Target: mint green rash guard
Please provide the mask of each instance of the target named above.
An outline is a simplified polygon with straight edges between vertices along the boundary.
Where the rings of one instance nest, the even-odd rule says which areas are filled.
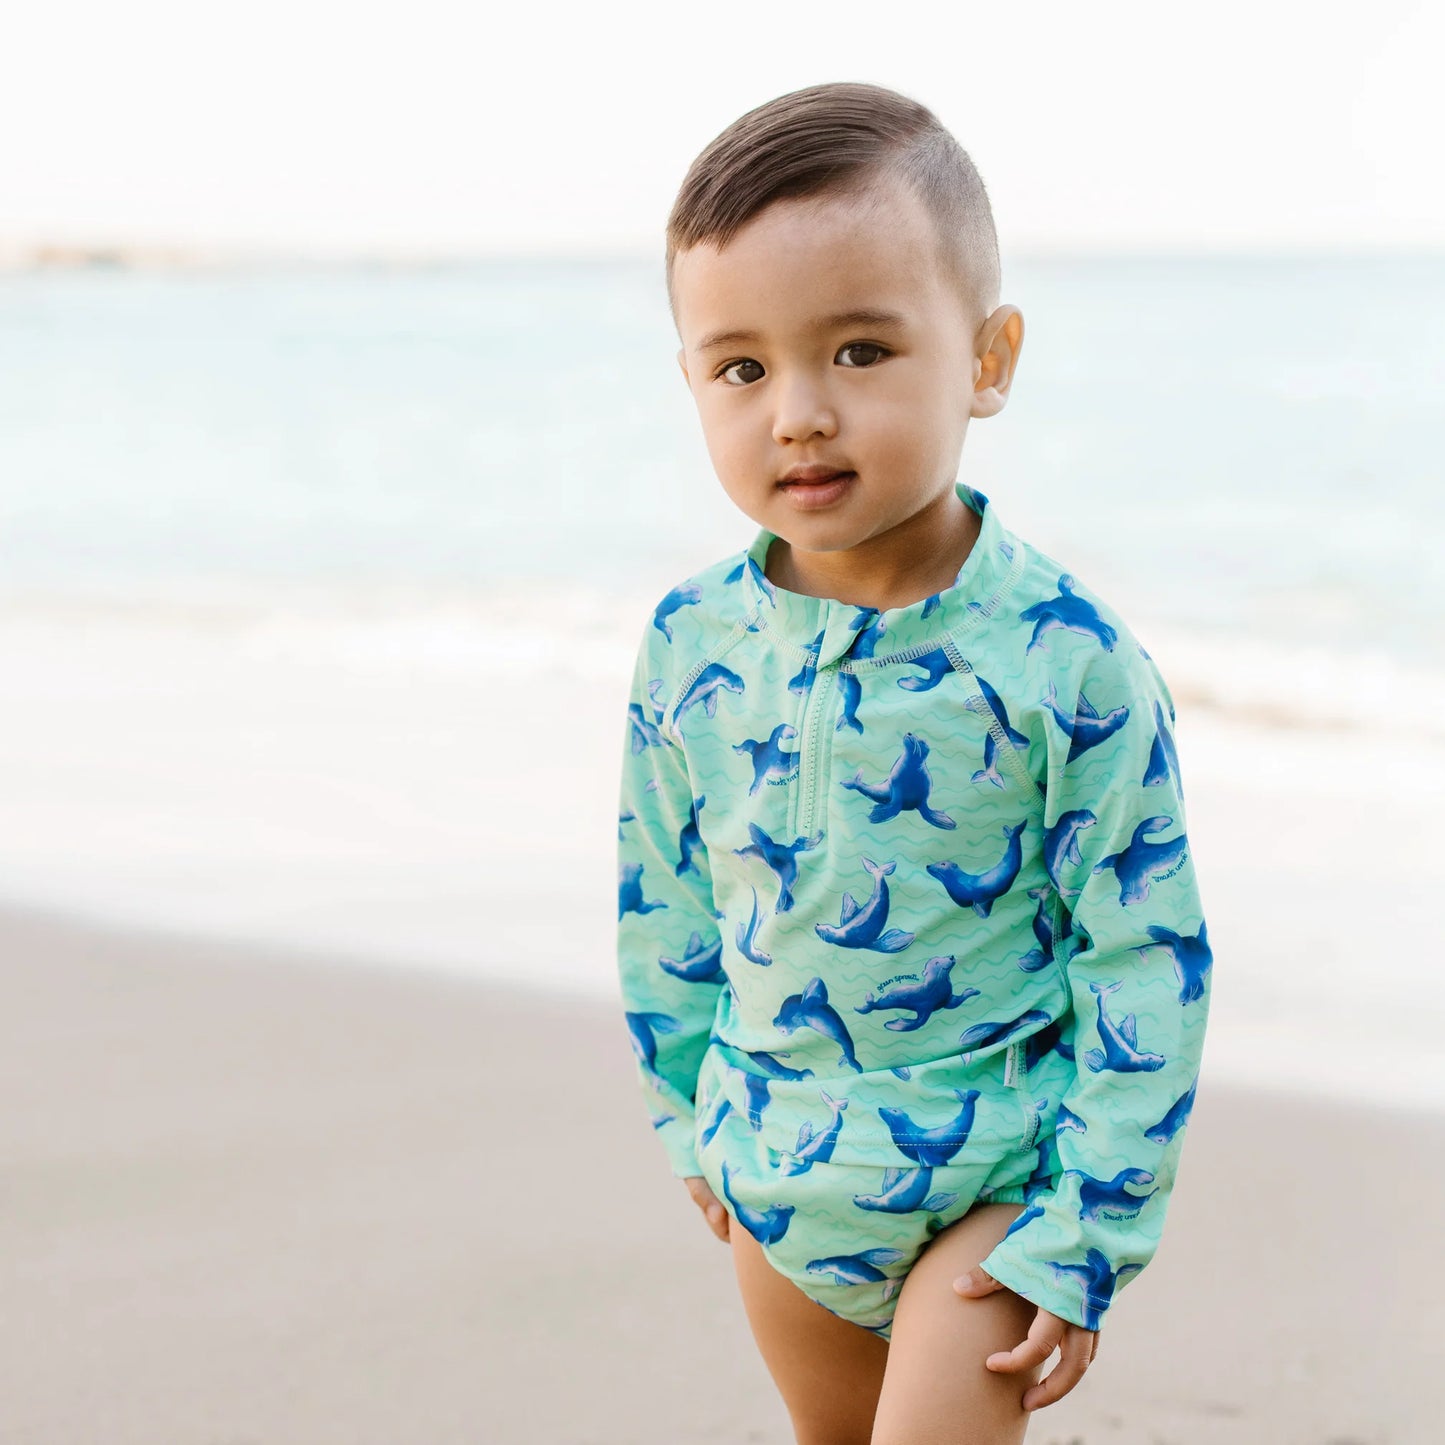
[[[1005,528],[985,495],[959,482],[957,495],[981,517],[981,532],[951,587],[913,605],[884,611],[786,591],[764,575],[771,533],[671,589],[644,628],[628,705],[620,807],[618,962],[624,1009],[651,1119],[675,1177],[700,1175],[699,1145],[729,1107],[784,1164],[888,1169],[884,1183],[957,1160],[1037,1154],[1024,1210],[981,1266],[1009,1289],[1066,1320],[1098,1330],[1115,1294],[1155,1253],[1194,1100],[1209,1004],[1211,956],[1187,833],[1171,694],[1157,666],[1112,608],[1053,559]],[[859,1214],[858,1244],[869,1243],[868,1215]]]

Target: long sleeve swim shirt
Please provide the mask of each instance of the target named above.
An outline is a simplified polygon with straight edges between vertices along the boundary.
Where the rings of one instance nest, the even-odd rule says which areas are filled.
[[[699,1094],[740,1111],[771,1149],[804,1152],[829,1134],[832,1162],[904,1169],[921,1156],[901,1151],[935,1125],[966,1150],[1040,1149],[1042,1186],[981,1266],[1004,1285],[1060,1317],[1097,1330],[1117,1290],[1147,1264],[1157,1246],[1195,1094],[1208,1012],[1212,957],[1189,845],[1170,691],[1157,666],[1115,611],[1059,563],[1004,527],[987,496],[958,482],[957,495],[980,516],[980,534],[950,587],[915,604],[883,611],[778,588],[764,573],[772,533],[669,590],[645,625],[628,702],[620,804],[618,960],[623,1002],[645,1101],[674,1176],[698,1175]],[[965,1090],[986,1077],[1000,1087]]]

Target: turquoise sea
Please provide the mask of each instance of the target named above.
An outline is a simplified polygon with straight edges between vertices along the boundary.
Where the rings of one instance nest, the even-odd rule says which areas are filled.
[[[164,595],[179,604],[224,590],[263,588],[274,601],[292,585],[486,589],[517,580],[615,589],[622,578],[658,590],[750,539],[754,529],[719,492],[680,376],[657,262],[496,262],[419,269],[283,267],[217,273],[61,272],[0,276],[0,589],[27,607],[76,596]],[[971,427],[961,475],[996,501],[1007,521],[1138,615],[1280,646],[1319,644],[1375,651],[1430,669],[1445,667],[1445,465],[1437,440],[1445,349],[1445,258],[1133,259],[1016,260],[1005,272],[1004,296],[1022,308],[1027,329],[1013,396],[1004,414]]]

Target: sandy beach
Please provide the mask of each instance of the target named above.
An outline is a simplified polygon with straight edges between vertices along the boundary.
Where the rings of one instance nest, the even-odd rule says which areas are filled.
[[[302,1445],[722,1442],[786,1445],[793,1436],[746,1327],[726,1248],[709,1234],[650,1135],[621,1018],[611,1006],[453,976],[334,963],[322,956],[106,929],[36,913],[0,914],[0,967],[6,996],[0,1153],[3,1163],[0,1439],[7,1445]],[[1425,1445],[1445,1439],[1430,1384],[1445,1333],[1445,1271],[1435,1245],[1445,1173],[1445,1115],[1358,1106],[1210,1082],[1206,1066],[1168,1226],[1157,1260],[1120,1298],[1092,1372],[1071,1396],[1035,1416],[1029,1445]]]

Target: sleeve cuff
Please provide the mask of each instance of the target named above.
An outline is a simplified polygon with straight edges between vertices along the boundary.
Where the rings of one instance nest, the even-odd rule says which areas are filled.
[[[1090,1293],[1078,1282],[1058,1278],[1046,1265],[1042,1267],[1029,1260],[1020,1260],[1011,1252],[1000,1252],[1002,1244],[980,1262],[980,1267],[1000,1283],[1023,1298],[1071,1323],[1098,1332],[1111,1302]]]
[[[657,1128],[657,1135],[664,1148],[673,1175],[678,1178],[693,1177],[702,1175],[695,1145],[695,1114],[678,1114]]]

